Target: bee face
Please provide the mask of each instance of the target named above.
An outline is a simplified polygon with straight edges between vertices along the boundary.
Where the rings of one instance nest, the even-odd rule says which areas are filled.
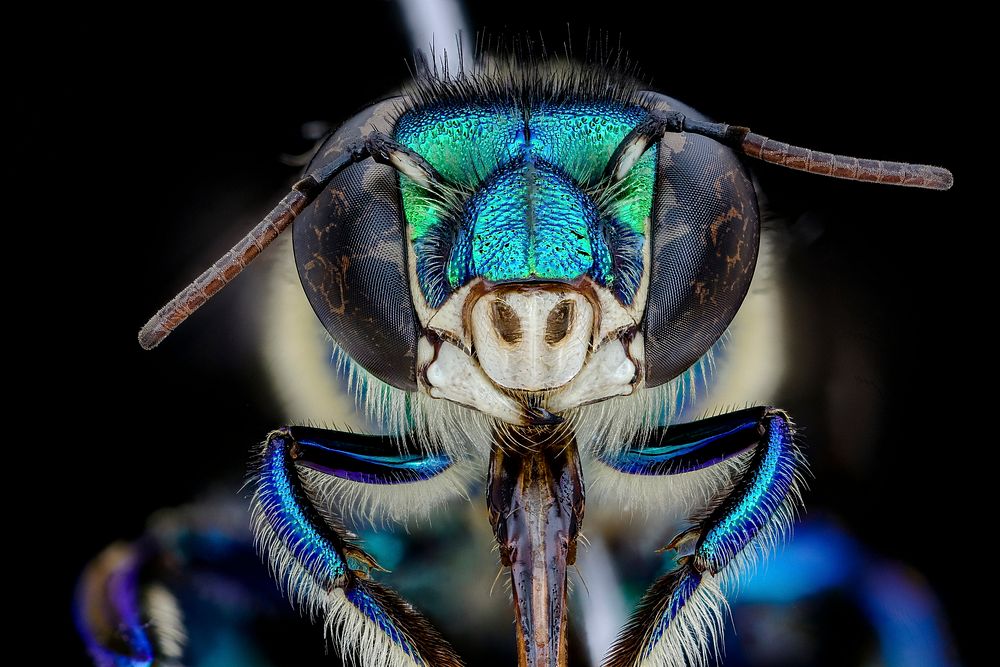
[[[724,332],[745,296],[756,260],[760,222],[749,177],[732,150],[705,137],[670,134],[637,158],[621,179],[605,174],[614,151],[652,110],[694,112],[668,97],[640,90],[614,73],[582,68],[553,72],[516,68],[454,80],[418,81],[413,89],[360,112],[323,144],[309,170],[377,128],[425,159],[441,178],[433,184],[378,163],[355,164],[338,176],[295,224],[295,252],[300,278],[314,310],[345,354],[371,374],[395,387],[461,403],[513,424],[552,419],[569,409],[669,382],[701,358]],[[526,417],[526,406],[542,410]]]
[[[300,181],[245,238],[151,320],[139,338],[151,348],[251,262],[281,232],[292,227],[297,270],[309,302],[349,363],[346,386],[384,436],[290,426],[271,431],[255,464],[253,524],[261,551],[298,605],[321,617],[343,653],[364,664],[458,664],[458,656],[409,606],[370,577],[378,567],[329,508],[403,521],[466,492],[472,480],[486,472],[487,507],[503,566],[509,567],[521,663],[567,665],[567,571],[575,562],[584,506],[584,469],[629,504],[648,497],[659,518],[668,504],[692,508],[691,527],[669,542],[680,568],[655,582],[602,665],[697,663],[722,609],[715,576],[742,569],[758,545],[765,550],[796,508],[803,465],[791,419],[778,408],[750,408],[688,424],[674,419],[700,369],[712,366],[713,347],[743,301],[757,258],[759,220],[752,186],[734,152],[816,173],[941,189],[951,177],[934,168],[856,160],[781,145],[743,129],[709,123],[677,102],[593,69],[551,71],[511,68],[489,76],[433,79],[361,112],[325,141]],[[300,321],[271,312],[285,344],[298,332],[324,349],[304,363],[328,373],[326,340]],[[282,376],[306,387],[298,368]]]

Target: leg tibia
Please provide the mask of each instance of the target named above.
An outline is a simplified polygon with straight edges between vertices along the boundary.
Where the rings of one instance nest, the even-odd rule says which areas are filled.
[[[314,501],[313,492],[299,473],[299,465],[321,470],[329,464],[329,451],[323,451],[324,461],[311,460],[312,445],[296,442],[294,429],[282,429],[271,434],[265,443],[256,477],[256,491],[253,502],[253,526],[259,550],[271,566],[274,576],[298,608],[323,621],[327,632],[346,659],[360,664],[385,667],[419,664],[435,667],[461,664],[451,647],[423,617],[392,591],[370,580],[371,569],[378,569],[374,560],[352,541],[338,519]],[[371,461],[365,459],[363,464],[370,473]]]
[[[767,548],[785,531],[800,500],[799,484],[806,465],[794,441],[794,426],[784,412],[771,408],[752,408],[698,423],[678,425],[660,436],[661,444],[669,440],[669,447],[654,448],[648,455],[636,446],[618,457],[639,474],[673,474],[703,466],[691,464],[705,459],[741,461],[741,465],[730,483],[720,490],[708,507],[691,519],[692,526],[673,539],[667,548],[683,550],[689,554],[677,559],[678,567],[657,580],[650,588],[605,658],[605,667],[705,665],[716,636],[720,631],[725,603],[719,585],[728,577],[737,575],[742,565]],[[684,434],[692,434],[690,441],[684,441]]]
[[[746,548],[752,542],[761,538],[768,528],[775,528],[780,532],[791,517],[786,516],[785,501],[790,499],[792,508],[799,502],[797,483],[805,466],[794,440],[794,428],[786,414],[777,410],[770,409],[763,415],[758,428],[760,436],[752,456],[737,479],[735,488],[719,495],[714,508],[701,523],[701,535],[695,550],[695,568],[717,574]],[[767,535],[765,541],[774,539],[777,535]]]

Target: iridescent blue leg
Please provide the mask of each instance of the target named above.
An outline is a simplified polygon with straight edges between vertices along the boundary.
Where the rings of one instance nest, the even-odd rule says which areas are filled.
[[[641,664],[703,664],[721,623],[722,599],[717,579],[755,554],[754,546],[764,548],[785,528],[798,497],[797,484],[805,465],[794,441],[794,426],[784,411],[760,406],[692,423],[672,426],[655,435],[653,446],[632,446],[602,459],[606,464],[624,473],[643,475],[669,475],[687,473],[729,461],[740,466],[706,509],[691,519],[693,526],[673,539],[667,548],[689,553],[678,558],[678,567],[652,584],[605,659],[605,667],[634,667]]]
[[[121,667],[220,664],[213,661],[228,638],[240,638],[227,643],[239,646],[238,658],[223,663],[264,665],[271,664],[262,657],[268,648],[243,633],[249,626],[263,622],[282,630],[289,626],[282,618],[272,586],[260,586],[259,568],[246,526],[245,509],[240,502],[219,500],[158,512],[143,536],[134,543],[118,542],[103,550],[83,571],[76,591],[74,613],[78,630],[95,665]],[[212,623],[198,623],[203,618],[211,618]]]
[[[266,440],[256,474],[253,519],[259,550],[270,564],[276,579],[299,608],[322,621],[341,651],[359,664],[384,666],[409,664],[446,666],[462,664],[452,648],[426,620],[394,592],[369,579],[372,570],[379,569],[374,559],[353,542],[320,496],[311,476],[303,474],[303,467],[345,480],[370,484],[391,484],[419,482],[440,474],[452,466],[446,456],[422,453],[419,449],[389,438],[356,435],[303,427],[289,427],[271,433]]]
[[[86,568],[78,584],[75,598],[75,618],[77,627],[94,662],[99,667],[143,667],[152,665],[156,655],[154,648],[155,641],[149,632],[148,619],[140,604],[140,580],[143,568],[148,562],[148,548],[139,544],[116,543],[110,546]]]

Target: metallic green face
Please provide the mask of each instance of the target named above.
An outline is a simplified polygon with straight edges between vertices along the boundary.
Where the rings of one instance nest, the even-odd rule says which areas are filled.
[[[746,292],[756,256],[758,223],[753,188],[736,154],[709,137],[676,132],[650,145],[607,179],[608,162],[651,113],[676,111],[696,120],[701,116],[673,99],[640,89],[610,72],[560,68],[542,71],[512,69],[455,80],[421,80],[400,97],[387,99],[358,114],[317,153],[325,160],[382,126],[400,150],[391,164],[369,161],[347,167],[329,186],[331,196],[302,212],[295,226],[295,252],[303,285],[316,312],[350,360],[391,386],[456,403],[511,424],[537,423],[539,409],[557,416],[583,406],[666,383],[697,363],[725,331]]]
[[[647,110],[610,101],[557,103],[447,104],[407,111],[396,122],[395,139],[423,156],[454,189],[455,196],[447,201],[400,175],[403,208],[413,248],[416,278],[429,307],[438,308],[450,294],[478,276],[494,284],[535,281],[572,282],[586,275],[610,290],[624,306],[633,303],[643,271],[643,249],[654,192],[656,148],[647,152],[622,183],[607,191],[600,179],[611,155],[620,142],[647,114]]]

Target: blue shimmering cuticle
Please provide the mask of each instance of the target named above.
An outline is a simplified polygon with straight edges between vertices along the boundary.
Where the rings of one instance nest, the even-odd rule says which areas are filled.
[[[495,282],[526,279],[568,279],[587,273],[595,263],[595,256],[599,256],[601,266],[610,266],[610,255],[603,236],[598,233],[599,213],[592,200],[561,172],[542,160],[522,158],[514,161],[501,170],[468,201],[464,216],[467,222],[460,231],[449,260],[449,275],[453,288],[478,275]]]
[[[347,574],[347,564],[337,547],[324,534],[320,516],[311,517],[304,508],[310,506],[296,475],[295,464],[287,452],[287,440],[283,437],[273,437],[265,453],[261,476],[260,493],[265,512],[277,514],[268,517],[285,545],[305,568],[329,581],[337,580]],[[343,589],[347,600],[380,629],[419,665],[424,664],[410,641],[377,600],[368,591],[364,582],[352,577]]]
[[[601,176],[613,151],[625,137],[649,112],[639,107],[627,107],[611,102],[590,101],[566,105],[542,104],[530,114],[529,124],[531,140],[537,155],[560,166],[577,181],[581,183],[592,182]]]
[[[144,561],[142,554],[133,546],[128,546],[129,552],[116,563],[116,569],[107,574],[103,582],[105,598],[97,605],[83,593],[87,590],[82,582],[78,591],[74,609],[75,622],[90,655],[97,664],[103,667],[151,667],[155,659],[152,643],[147,632],[148,624],[140,611],[140,570]],[[102,609],[105,605],[117,623],[113,640],[104,632],[104,622],[91,616],[95,608]]]
[[[343,576],[346,572],[346,564],[336,548],[320,531],[300,505],[304,500],[298,488],[298,482],[292,480],[294,464],[285,452],[286,440],[279,437],[272,440],[265,455],[261,478],[260,491],[264,507],[278,515],[272,523],[281,526],[284,532],[282,536],[285,545],[299,561],[309,565],[311,570],[321,572],[323,576],[332,580]]]
[[[377,600],[372,597],[360,584],[346,591],[347,599],[388,636],[392,642],[399,646],[418,665],[424,664],[419,654],[406,636],[398,627],[394,621],[383,609]]]
[[[395,138],[421,155],[449,182],[472,187],[516,153],[525,142],[523,118],[519,109],[509,105],[484,106],[468,104],[427,108],[417,113],[405,113],[396,123]]]
[[[734,505],[726,510],[703,537],[697,551],[698,557],[721,566],[747,545],[771,516],[773,511],[786,495],[793,481],[794,469],[794,452],[792,448],[792,435],[787,423],[782,417],[775,415],[770,417],[767,431],[766,450],[759,464],[750,471],[752,478]]]
[[[643,108],[610,101],[527,104],[526,109],[514,102],[483,106],[468,104],[443,105],[406,112],[396,123],[395,138],[427,159],[447,181],[466,190],[464,208],[456,212],[405,176],[400,176],[403,207],[415,256],[415,271],[423,296],[432,307],[440,306],[450,293],[478,276],[497,283],[536,280],[572,281],[584,275],[611,289],[623,304],[631,304],[643,273],[646,221],[651,211],[656,167],[656,147],[648,151],[631,170],[628,179],[603,194],[605,201],[598,207],[595,188],[616,146],[648,114]]]
[[[395,456],[369,455],[354,452],[340,451],[341,455],[360,461],[383,466],[397,470],[410,472],[413,476],[407,477],[407,481],[428,479],[441,473],[452,465],[451,459],[444,455],[399,455]]]
[[[448,455],[427,453],[370,454],[362,451],[352,451],[348,446],[338,447],[330,447],[306,438],[301,438],[297,444],[309,454],[303,464],[316,470],[342,478],[370,484],[389,484],[410,483],[428,479],[440,474],[452,466],[453,462]],[[366,463],[369,467],[355,465],[351,462]]]
[[[655,628],[645,648],[644,657],[648,657],[670,625],[685,605],[695,593],[702,580],[702,575],[695,570],[688,568],[683,573],[672,591],[666,607],[661,615]]]
[[[670,462],[713,444],[734,434],[752,428],[757,428],[758,424],[754,421],[748,421],[739,424],[726,431],[718,433],[681,445],[652,446],[641,448],[631,448],[625,449],[611,457],[603,460],[616,469],[624,473],[640,475],[661,475]]]

